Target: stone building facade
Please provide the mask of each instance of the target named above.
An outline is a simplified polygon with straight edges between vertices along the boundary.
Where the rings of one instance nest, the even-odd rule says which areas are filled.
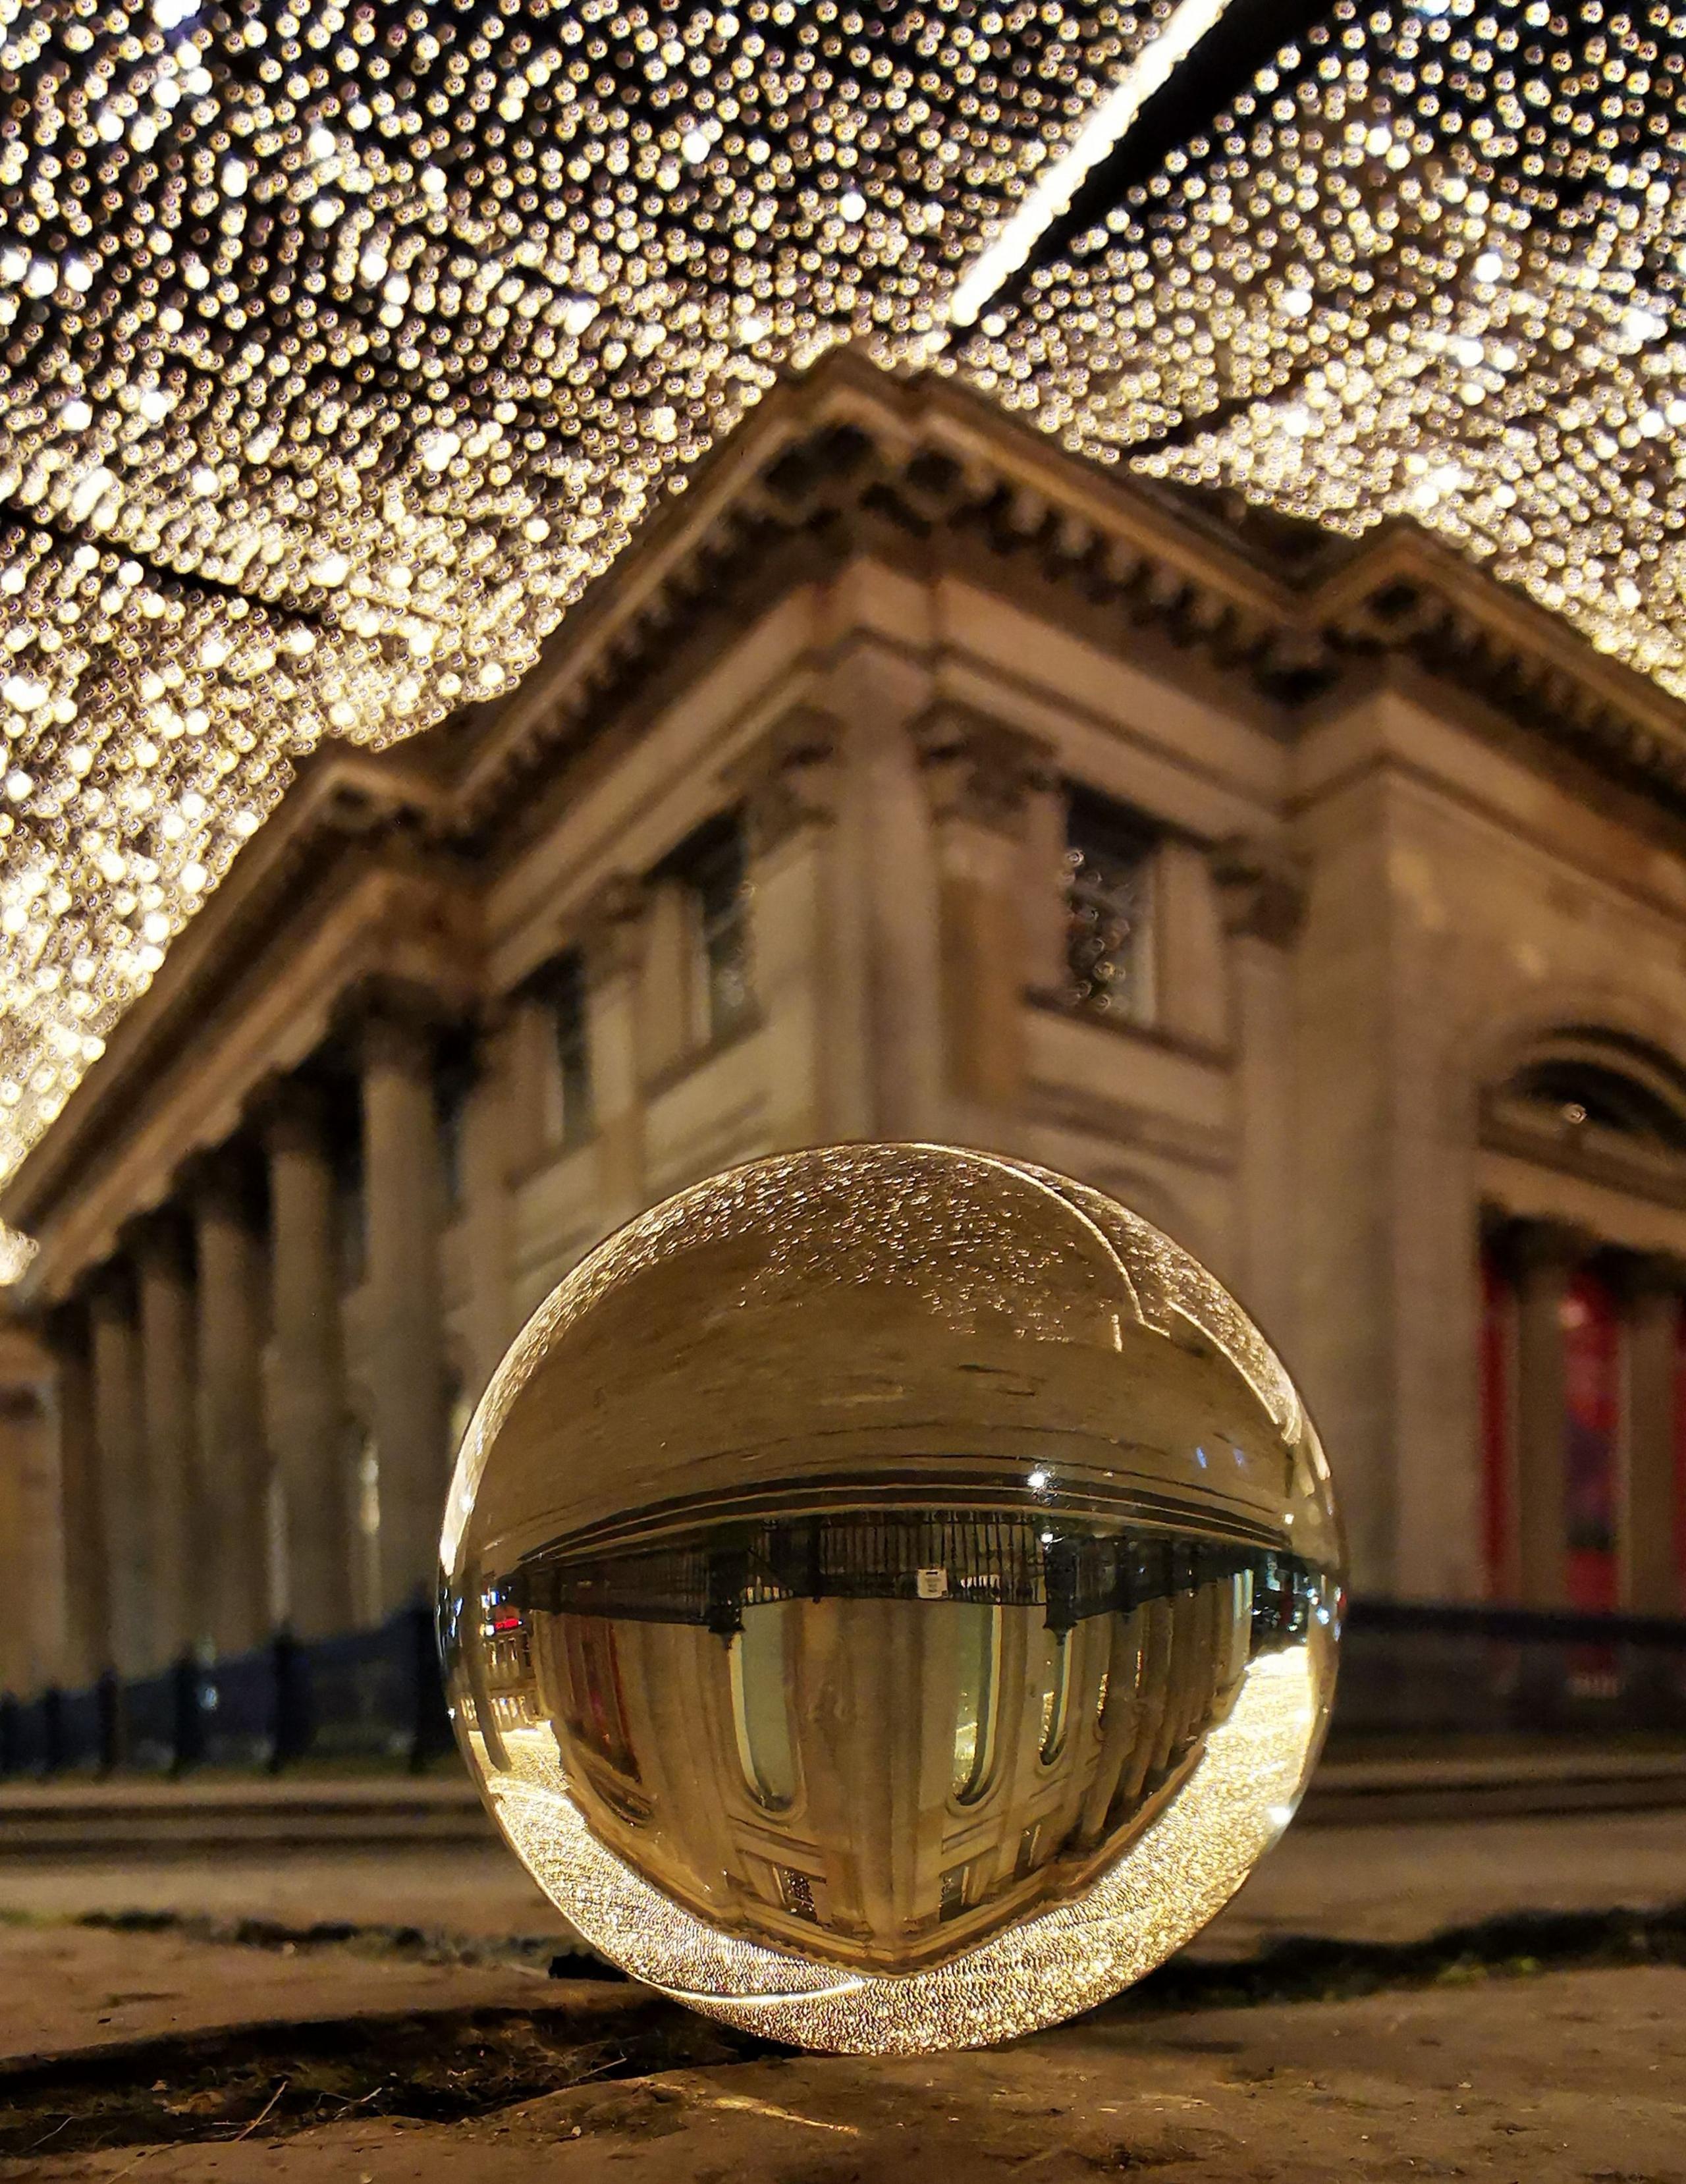
[[[834,358],[755,411],[568,621],[514,695],[387,750],[319,753],[190,929],[0,1205],[42,1247],[0,1355],[0,1684],[18,1690],[154,1667],[192,1643],[237,1650],[281,1622],[308,1635],[375,1617],[428,1585],[453,1435],[523,1318],[588,1246],[637,1209],[709,1171],[771,1150],[863,1136],[952,1140],[1012,1151],[1110,1190],[1191,1248],[1238,1291],[1300,1378],[1344,1491],[1355,1585],[1372,1593],[1682,1608],[1681,1297],[1686,1291],[1686,716],[1676,703],[1409,528],[1346,545],[1088,467],[938,380],[897,381]]]

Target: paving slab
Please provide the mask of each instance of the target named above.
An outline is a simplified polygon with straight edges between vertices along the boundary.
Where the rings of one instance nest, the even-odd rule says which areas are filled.
[[[390,1951],[283,1946],[268,1948],[211,1943],[178,1931],[136,1932],[55,1923],[0,1928],[0,2062],[10,2062],[257,2023],[284,2024],[417,2010],[490,2007],[528,2008],[549,1997],[545,1970],[431,1962]]]
[[[1198,1954],[1243,1955],[1286,1935],[1311,1934],[1359,1941],[1408,1941],[1503,1912],[1650,1908],[1686,1899],[1686,1809],[1306,1829],[1296,1824],[1262,1862],[1233,1903],[1193,1946]],[[465,1938],[574,1941],[568,1925],[503,1845],[490,1841],[356,1849],[229,1848],[187,1858],[139,1851],[127,1857],[0,1859],[0,1916],[57,1919],[142,1911],[231,1925],[250,1918],[303,1929],[325,1920]]]
[[[324,1921],[421,1929],[470,1936],[568,1936],[567,1924],[500,1841],[344,1850],[230,1847],[185,1858],[151,1852],[0,1863],[0,1917],[64,1918],[126,1912],[167,1913],[228,1922],[257,1918],[303,1928]]]

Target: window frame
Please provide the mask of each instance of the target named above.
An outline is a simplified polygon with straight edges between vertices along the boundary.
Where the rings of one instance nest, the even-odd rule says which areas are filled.
[[[1159,1020],[1159,855],[1166,831],[1147,814],[1083,783],[1066,783],[1061,886],[1066,911],[1062,995],[1068,1013],[1087,1021],[1149,1027]],[[1080,961],[1079,913],[1092,905],[1099,918],[1110,907],[1120,918],[1132,920],[1123,976],[1099,981]],[[1103,939],[1097,951],[1098,964],[1124,951],[1117,943],[1110,950]],[[1086,861],[1095,872],[1088,883],[1081,877]],[[1138,898],[1134,906],[1126,898],[1132,888]]]

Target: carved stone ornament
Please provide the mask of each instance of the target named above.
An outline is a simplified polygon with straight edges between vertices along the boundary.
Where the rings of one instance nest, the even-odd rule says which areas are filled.
[[[644,881],[627,872],[612,872],[598,884],[581,907],[575,922],[575,932],[587,979],[595,983],[635,973],[641,965],[647,937],[649,892]]]
[[[749,855],[754,859],[767,856],[797,833],[811,826],[829,826],[837,818],[840,727],[835,718],[818,707],[803,705],[786,713],[726,774],[726,788],[742,801]]]
[[[1242,836],[1219,844],[1211,853],[1210,864],[1226,930],[1237,936],[1259,939],[1283,949],[1293,944],[1303,921],[1305,905],[1305,878],[1299,861],[1271,845]]]
[[[934,818],[959,820],[1017,838],[1022,833],[1027,796],[1052,777],[1049,748],[1034,736],[965,706],[944,704],[932,708],[915,724],[913,733]]]

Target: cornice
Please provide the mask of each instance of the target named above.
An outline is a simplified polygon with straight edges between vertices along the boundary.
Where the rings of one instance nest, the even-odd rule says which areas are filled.
[[[154,984],[112,1034],[108,1052],[7,1189],[7,1218],[36,1226],[147,1086],[157,1082],[262,957],[268,940],[345,865],[409,861],[445,878],[524,838],[553,805],[537,792],[604,732],[635,716],[725,628],[737,627],[793,588],[872,552],[936,574],[951,567],[1019,598],[1033,580],[1038,611],[1069,610],[1087,639],[1139,653],[1143,631],[1190,655],[1290,738],[1315,703],[1380,660],[1402,660],[1500,717],[1547,755],[1563,753],[1677,820],[1686,819],[1686,708],[1646,677],[1598,653],[1566,624],[1411,524],[1387,525],[1357,542],[1283,540],[1269,520],[1248,514],[1227,525],[1203,499],[1084,461],[943,376],[895,377],[843,351],[776,389],[686,482],[612,572],[574,609],[510,697],[470,710],[413,744],[375,753],[338,747],[316,754],[209,903],[174,944]]]
[[[307,762],[280,810],[236,860],[228,878],[171,950],[158,978],[114,1029],[99,1065],[85,1078],[50,1131],[12,1178],[5,1194],[6,1218],[26,1228],[41,1225],[86,1167],[127,1135],[148,1089],[164,1081],[221,1011],[264,973],[268,945],[284,929],[297,944],[300,917],[326,910],[376,868],[420,873],[425,851],[430,894],[449,883],[453,860],[437,845],[446,808],[437,788],[381,756],[334,750]],[[370,944],[409,943],[421,929],[413,899],[405,908],[388,909],[370,928]]]
[[[999,571],[1016,588],[1028,571],[1081,610],[1085,632],[1133,649],[1149,627],[1264,703],[1292,736],[1297,716],[1367,660],[1402,657],[1676,816],[1686,816],[1686,708],[1645,677],[1601,655],[1561,620],[1411,523],[1388,524],[1354,544],[1333,539],[1287,553],[1269,519],[1254,515],[1227,526],[1196,497],[1084,462],[943,377],[895,378],[842,351],[776,388],[694,476],[627,559],[573,611],[512,699],[482,708],[467,727],[468,756],[456,774],[453,830],[481,844],[519,836],[537,779],[554,774],[671,667],[677,647],[868,550]]]

